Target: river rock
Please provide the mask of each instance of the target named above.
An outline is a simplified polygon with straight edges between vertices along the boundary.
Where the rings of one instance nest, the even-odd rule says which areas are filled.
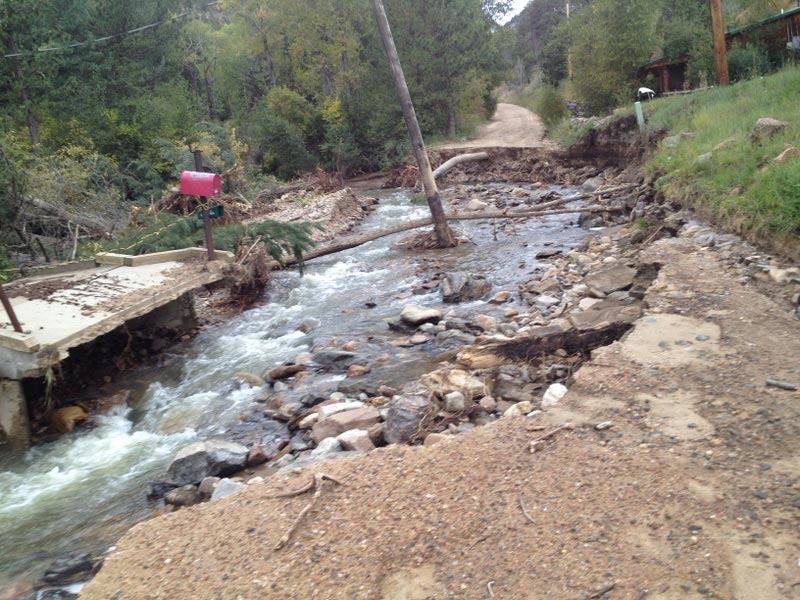
[[[320,418],[325,417],[329,417],[335,414],[364,407],[364,403],[360,401],[347,401],[345,402],[340,402],[332,404],[327,404],[319,407],[318,413]]]
[[[291,365],[286,365],[277,367],[271,370],[267,374],[268,378],[275,381],[289,378],[294,376],[301,372],[305,371],[306,369],[305,365],[293,364]]]
[[[94,563],[88,553],[82,553],[73,555],[54,561],[46,571],[43,577],[44,582],[51,585],[64,585],[87,579],[89,574],[94,570]]]
[[[165,503],[175,506],[184,507],[192,506],[201,502],[202,502],[202,496],[199,492],[198,487],[194,485],[185,485],[171,491],[166,494],[164,498]]]
[[[471,320],[470,323],[479,329],[484,332],[490,333],[495,331],[497,327],[497,319],[488,315],[479,314],[474,316]]]
[[[266,384],[263,378],[262,378],[257,375],[249,373],[237,373],[236,376],[237,378],[254,387],[262,387]]]
[[[380,416],[377,410],[372,407],[366,406],[359,408],[339,413],[326,417],[322,418],[313,426],[311,435],[315,442],[319,444],[323,439],[334,437],[352,429],[367,429],[372,425],[380,420]]]
[[[407,442],[417,433],[420,425],[430,406],[429,400],[423,396],[404,396],[400,395],[393,398],[390,402],[387,417],[384,426],[384,437],[387,443],[392,444]]]
[[[31,595],[33,591],[33,585],[31,582],[23,581],[18,581],[13,583],[4,585],[0,585],[0,600],[37,600],[37,594]]]
[[[322,350],[313,355],[314,362],[322,367],[329,368],[333,368],[345,370],[357,359],[356,353],[339,350]]]
[[[554,383],[545,392],[541,405],[543,408],[553,406],[560,402],[568,392],[568,388],[562,384]]]
[[[205,477],[202,481],[198,487],[198,491],[203,498],[210,498],[217,486],[222,479],[218,477]]]
[[[455,391],[444,396],[445,406],[445,410],[452,413],[463,412],[466,408],[466,401],[465,396],[461,392]]]
[[[346,377],[351,378],[355,378],[362,377],[367,374],[371,372],[371,368],[367,366],[361,365],[351,365],[347,370]]]
[[[210,501],[215,501],[230,495],[247,486],[244,483],[225,478],[219,481],[211,496]]]
[[[88,416],[84,410],[77,406],[68,406],[62,408],[56,409],[50,412],[48,416],[48,420],[51,426],[59,433],[67,433],[73,431],[74,427],[79,423],[86,420]]]
[[[370,437],[368,431],[360,429],[353,429],[345,432],[336,437],[344,451],[355,451],[365,453],[374,450],[375,446]]]
[[[424,446],[431,446],[454,439],[452,435],[443,433],[429,433],[425,438],[424,442]]]
[[[414,305],[406,305],[400,315],[401,321],[414,326],[418,326],[427,323],[437,323],[441,320],[443,315],[440,311],[431,308]]]
[[[488,206],[488,204],[477,199],[473,199],[467,204],[466,209],[472,211],[480,211],[486,209]]]
[[[637,271],[624,265],[617,264],[612,266],[603,268],[592,272],[585,278],[584,282],[588,287],[590,294],[594,297],[605,297],[606,295],[616,291],[629,289],[633,284]]]
[[[488,413],[491,413],[495,411],[497,407],[497,401],[493,397],[489,396],[485,396],[485,397],[481,399],[479,403],[481,408]]]
[[[328,437],[328,438],[321,440],[315,449],[311,451],[311,456],[319,456],[327,454],[343,452],[343,448],[341,442],[335,437]]]
[[[507,302],[512,298],[512,293],[508,291],[501,291],[496,293],[489,302],[493,304],[502,304]]]
[[[460,272],[446,274],[441,286],[443,302],[448,303],[456,303],[479,300],[485,298],[491,291],[492,285],[485,277],[478,275],[472,275]]]
[[[533,407],[531,401],[523,401],[515,404],[507,409],[503,414],[503,418],[513,418],[522,417],[533,411]]]
[[[176,455],[168,468],[166,477],[168,481],[179,486],[198,483],[208,476],[224,475],[239,471],[246,466],[249,450],[243,445],[222,440],[214,439],[194,443],[181,449]]]
[[[445,350],[450,349],[454,349],[474,344],[476,339],[474,335],[458,330],[448,330],[437,334],[435,342],[436,347]]]
[[[247,466],[251,466],[250,467],[262,465],[268,461],[268,456],[264,449],[258,444],[253,444],[249,452],[247,462]]]

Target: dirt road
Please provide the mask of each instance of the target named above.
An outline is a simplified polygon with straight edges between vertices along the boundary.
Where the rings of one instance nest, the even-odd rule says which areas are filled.
[[[535,148],[552,147],[553,143],[545,138],[545,127],[538,116],[525,108],[516,105],[500,103],[492,120],[480,128],[475,138],[462,142],[455,142],[438,147],[444,149],[477,148]]]

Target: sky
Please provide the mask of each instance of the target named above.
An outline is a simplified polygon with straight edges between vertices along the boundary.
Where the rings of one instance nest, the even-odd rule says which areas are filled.
[[[504,18],[503,23],[510,21],[511,19],[522,11],[529,2],[531,0],[513,0],[512,4],[513,6],[512,11]]]

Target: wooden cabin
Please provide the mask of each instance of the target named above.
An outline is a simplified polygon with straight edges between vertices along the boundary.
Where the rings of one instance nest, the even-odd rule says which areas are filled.
[[[672,59],[665,57],[652,61],[639,68],[638,75],[639,79],[643,81],[650,75],[654,75],[656,82],[656,91],[661,95],[667,94],[673,92],[686,90],[687,84],[687,66],[691,57],[685,53],[680,55],[677,59]]]
[[[800,52],[800,5],[753,24],[735,29],[726,33],[726,41],[729,49],[736,43],[750,43],[769,48],[781,49],[785,47],[787,51]]]

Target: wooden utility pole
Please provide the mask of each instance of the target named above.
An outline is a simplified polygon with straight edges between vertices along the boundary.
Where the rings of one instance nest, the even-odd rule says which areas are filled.
[[[568,77],[571,81],[574,75],[571,48],[568,48],[567,57],[567,63]],[[566,17],[568,21],[571,14],[570,0],[566,0]]]
[[[453,247],[455,243],[453,232],[449,227],[443,210],[436,183],[432,171],[413,104],[390,28],[383,4],[381,0],[371,0],[371,4],[378,26],[383,44],[392,73],[397,95],[399,97],[408,132],[409,138],[419,169],[420,176],[431,213],[438,243],[440,247]]]
[[[716,75],[716,81],[718,85],[725,86],[730,85],[727,57],[727,49],[721,0],[710,0],[713,35],[714,55]]]
[[[11,303],[4,290],[2,284],[0,284],[0,301],[5,310],[14,329],[18,333],[23,333],[23,330]]]

